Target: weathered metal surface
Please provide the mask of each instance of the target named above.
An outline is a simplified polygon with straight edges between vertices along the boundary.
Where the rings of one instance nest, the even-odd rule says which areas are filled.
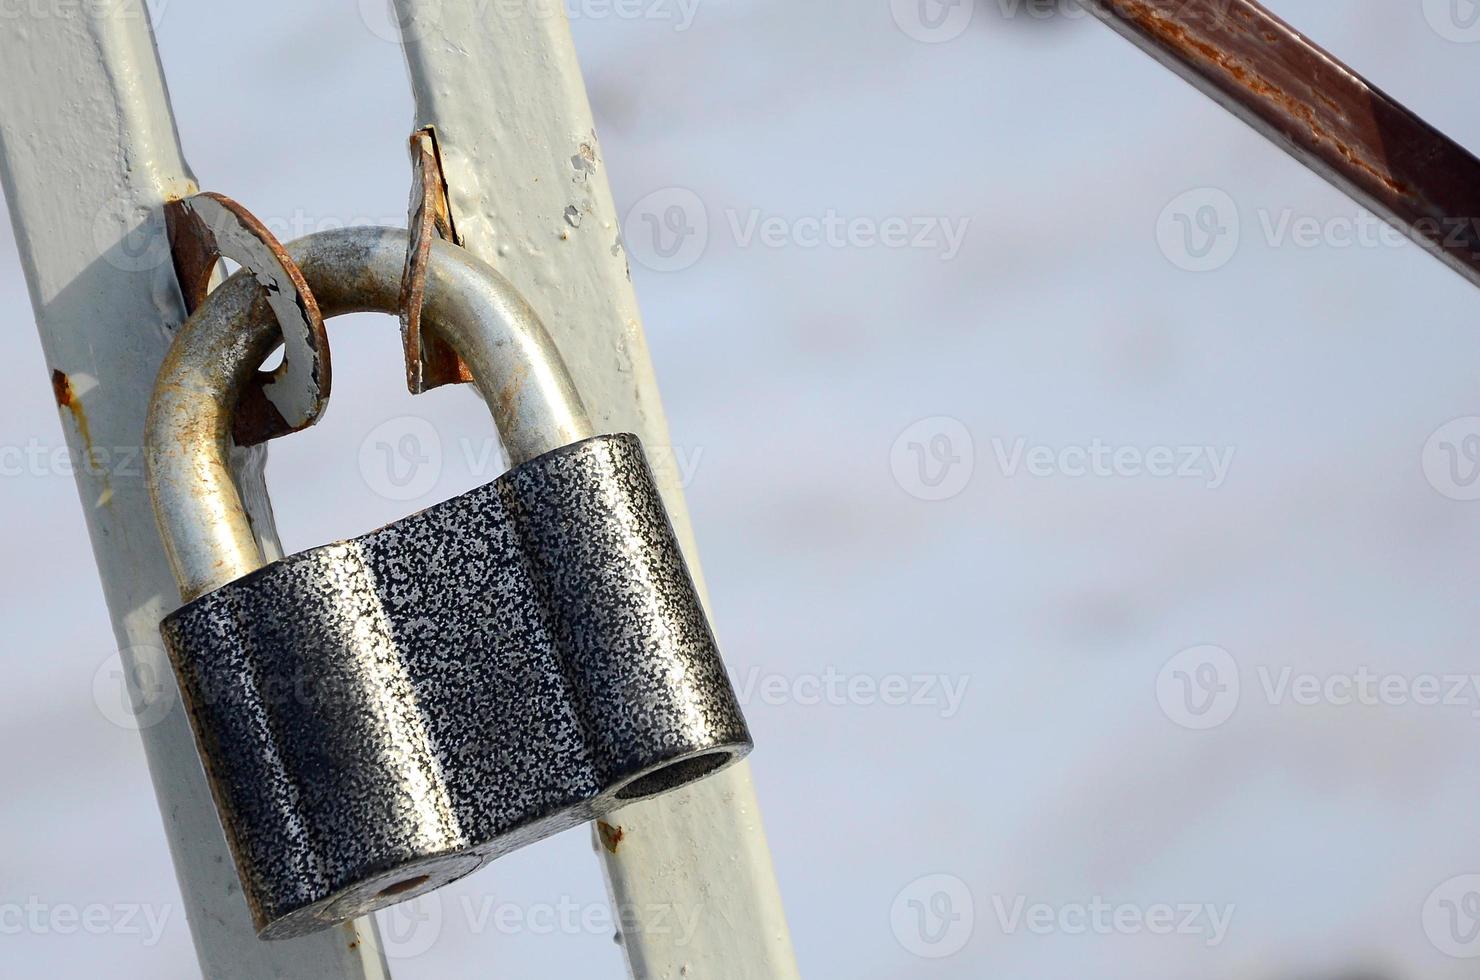
[[[161,207],[197,189],[183,158],[142,0],[115,3],[63,5],[46,16],[20,16],[0,32],[0,173],[46,359],[37,382],[53,384],[71,457],[85,460],[96,447],[141,447],[151,388],[173,331],[186,316],[170,263]],[[260,943],[246,908],[185,713],[179,708],[157,631],[161,617],[176,605],[176,586],[157,533],[144,479],[104,467],[76,466],[73,471],[125,675],[146,682],[139,730],[179,885],[180,896],[136,894],[138,901],[177,903],[189,922],[202,975],[213,980],[385,980],[387,973],[374,920],[359,920],[323,934],[283,944]],[[270,510],[264,505],[259,456],[240,472],[255,528],[270,546],[275,535]]]
[[[1480,286],[1480,160],[1253,0],[1080,0],[1097,16],[1348,194],[1476,284]]]
[[[265,940],[296,936],[432,891],[503,854],[598,817],[623,804],[689,784],[745,756],[751,739],[636,436],[597,436],[523,463],[493,483],[359,538],[294,555],[200,598],[165,620],[164,633],[256,921]]]
[[[403,40],[417,106],[415,125],[434,128],[462,246],[498,268],[541,312],[600,430],[636,432],[650,449],[671,443],[630,277],[618,218],[567,20],[560,4],[453,4],[435,0],[396,0],[397,20],[413,28]],[[799,974],[747,762],[687,789],[624,808],[607,821],[621,831],[620,847],[605,846],[592,834],[615,904],[624,911],[619,941],[632,973],[640,977],[722,977],[726,980],[789,980]],[[704,589],[674,453],[658,453],[654,472],[691,569]],[[693,928],[680,934],[666,917],[675,910],[692,917]]]
[[[219,261],[224,257],[235,260],[255,278],[275,316],[284,346],[283,362],[271,372],[257,372],[243,391],[234,429],[237,444],[244,446],[254,445],[312,426],[325,410],[332,391],[332,367],[326,329],[317,304],[300,271],[276,237],[242,205],[222,194],[203,193],[167,203],[165,211],[173,262],[188,311],[192,313],[204,302]]]
[[[445,182],[436,148],[434,133],[427,128],[412,133],[410,141],[413,176],[408,225],[410,234],[400,302],[400,317],[405,353],[408,389],[415,395],[443,385],[469,382],[473,379],[470,371],[453,350],[434,333],[422,331],[422,307],[424,302],[426,271],[431,243],[434,237],[459,245],[448,203]]]
[[[182,328],[160,372],[150,416],[147,445],[155,511],[183,597],[188,600],[257,569],[262,563],[251,524],[240,505],[230,459],[233,406],[278,338],[278,328],[252,275],[239,272],[214,292]],[[518,463],[590,436],[593,431],[581,400],[539,317],[507,280],[470,253],[443,242],[431,243],[424,312],[429,325],[453,346],[470,367],[512,462]],[[352,228],[321,232],[293,242],[288,248],[327,317],[353,312],[396,312],[407,247],[404,229]]]

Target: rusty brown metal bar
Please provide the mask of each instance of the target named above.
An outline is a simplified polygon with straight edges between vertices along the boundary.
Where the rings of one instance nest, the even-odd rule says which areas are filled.
[[[1480,160],[1253,0],[1080,0],[1088,10],[1366,207],[1399,229],[1476,285],[1480,285]]]

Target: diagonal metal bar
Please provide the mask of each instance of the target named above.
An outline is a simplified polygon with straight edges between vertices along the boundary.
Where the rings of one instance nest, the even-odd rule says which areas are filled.
[[[1480,160],[1253,0],[1080,0],[1089,11],[1377,215],[1383,218],[1472,282],[1480,286]]]
[[[185,311],[172,266],[161,206],[198,190],[183,158],[143,0],[120,0],[110,3],[83,3],[17,14],[0,28],[0,174],[46,357],[38,382],[51,378],[73,460],[92,460],[95,446],[106,452],[140,447],[156,374]],[[158,536],[142,472],[110,472],[108,467],[78,464],[74,472],[144,745],[203,975],[210,980],[387,980],[374,920],[361,919],[303,940],[263,943],[256,936],[158,632],[160,617],[177,606],[179,593]],[[261,450],[242,456],[238,476],[254,525],[270,555],[279,553],[262,477]]]
[[[600,432],[636,432],[654,457],[653,467],[682,547],[703,593],[694,538],[669,445],[670,440],[620,232],[618,218],[563,3],[448,3],[443,0],[395,0],[416,106],[416,127],[434,128],[448,187],[450,209],[465,247],[507,276],[540,312]],[[626,807],[596,825],[597,849],[623,926],[618,937],[634,978],[723,978],[727,980],[791,980],[799,975],[748,764],[742,763],[681,791]],[[692,932],[672,929],[668,917],[676,913],[693,922]]]

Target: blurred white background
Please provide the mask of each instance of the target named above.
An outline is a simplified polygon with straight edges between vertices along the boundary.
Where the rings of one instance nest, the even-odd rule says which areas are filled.
[[[669,415],[726,654],[757,738],[754,769],[802,969],[807,977],[1153,980],[1440,980],[1473,976],[1480,943],[1480,851],[1478,501],[1475,449],[1480,416],[1480,295],[1415,247],[1393,242],[1349,201],[1073,6],[1046,20],[1010,0],[976,0],[970,23],[923,31],[905,2],[647,0],[639,17],[595,0],[576,0],[574,25]],[[114,645],[70,477],[9,470],[0,483],[0,613],[10,638],[0,717],[0,976],[170,979],[198,976],[138,739],[93,692]],[[404,222],[411,106],[399,48],[385,39],[379,4],[162,0],[156,29],[186,151],[203,187],[231,193],[285,238],[337,224]],[[274,447],[269,471],[284,542],[295,549],[364,531],[497,475],[461,449],[490,430],[471,392],[405,395],[392,321],[336,328],[336,398],[326,422]],[[420,917],[387,924],[397,978],[620,977],[597,864],[579,831],[519,852],[446,892]],[[1469,148],[1480,148],[1480,37],[1462,0],[1274,0],[1272,7]],[[13,241],[0,235],[0,307],[10,312],[0,365],[0,446],[64,445]],[[360,467],[360,448],[377,426],[415,413],[433,422],[444,446],[437,484],[411,504],[385,499]],[[126,928],[16,928],[27,908],[141,908]],[[697,232],[676,253],[661,237],[674,204]],[[913,229],[902,248],[870,237],[903,221]],[[813,236],[834,215],[851,234]],[[284,104],[303,128],[281,138]]]

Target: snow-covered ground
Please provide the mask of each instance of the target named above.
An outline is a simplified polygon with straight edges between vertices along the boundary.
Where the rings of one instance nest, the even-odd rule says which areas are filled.
[[[756,735],[755,772],[803,972],[813,978],[1284,980],[1346,976],[1439,980],[1472,976],[1480,917],[1480,725],[1480,552],[1480,483],[1480,421],[1444,424],[1480,414],[1480,294],[1412,246],[1394,243],[1354,205],[1098,24],[1075,15],[1040,21],[1028,0],[977,0],[971,24],[925,27],[911,1],[577,0],[576,33],[675,437],[724,646]],[[0,616],[8,635],[0,725],[0,974],[19,977],[191,978],[194,961],[138,740],[106,697],[112,639],[69,477],[9,468],[0,483]],[[173,0],[159,4],[159,39],[188,155],[204,186],[237,196],[286,238],[334,224],[403,221],[410,105],[398,48],[378,35],[376,2],[259,0],[251,11]],[[326,423],[275,448],[270,470],[284,540],[295,548],[358,532],[497,475],[476,448],[488,428],[469,391],[405,395],[390,321],[336,331],[336,401]],[[620,976],[588,836],[573,832],[511,856],[387,928],[397,978]],[[1480,149],[1477,44],[1462,0],[1279,0],[1274,8],[1465,144]],[[0,446],[63,445],[11,238],[0,235],[0,306],[11,311],[0,364]],[[377,425],[414,413],[432,420],[444,443],[442,478],[417,502],[387,500],[361,470],[359,449]],[[304,122],[301,138],[275,139],[286,102]]]

